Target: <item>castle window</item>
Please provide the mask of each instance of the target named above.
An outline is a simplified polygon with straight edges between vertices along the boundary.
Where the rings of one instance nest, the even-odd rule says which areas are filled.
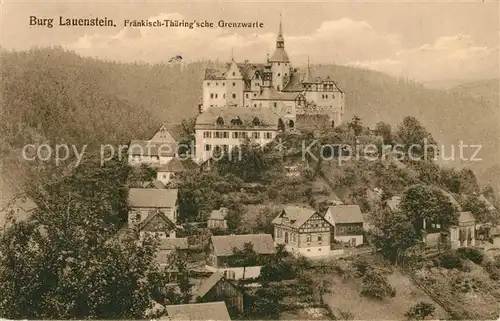
[[[235,72],[233,72],[233,76],[235,76]]]
[[[274,102],[274,108],[277,108],[277,102]]]
[[[216,124],[221,126],[224,125],[224,119],[223,121],[222,117],[218,117],[216,121]]]
[[[235,82],[232,83],[233,87],[237,84]]]
[[[254,104],[254,107],[257,107],[257,104]]]
[[[286,78],[287,74],[287,73],[285,73],[284,75]]]
[[[232,98],[236,98],[236,94],[234,92],[232,95]]]
[[[223,98],[225,99],[225,94],[223,94]]]
[[[280,77],[280,73],[278,73],[277,76]]]
[[[210,86],[210,82],[207,82],[207,86]]]
[[[253,96],[256,97],[256,93],[255,92]]]
[[[212,99],[214,98],[214,94],[212,92],[210,95],[211,100]]]
[[[279,92],[280,90],[280,86],[278,84],[277,89]]]
[[[280,66],[280,63],[278,61],[278,66]]]
[[[209,144],[205,144],[205,151],[210,151],[211,149],[211,145]]]
[[[328,99],[328,95],[325,95],[325,98]]]
[[[331,127],[335,127],[335,122],[333,121],[331,121]]]
[[[245,96],[247,98],[249,98],[248,92]]]
[[[218,86],[218,83],[216,81],[215,85]]]
[[[253,120],[253,125],[256,126],[260,125],[260,121],[256,116]]]
[[[215,98],[217,99],[218,98],[218,94],[215,94]]]

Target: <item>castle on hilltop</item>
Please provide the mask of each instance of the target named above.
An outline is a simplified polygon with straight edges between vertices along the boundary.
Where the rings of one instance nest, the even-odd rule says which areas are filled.
[[[203,84],[203,95],[202,102],[199,106],[199,112],[203,113],[212,108],[223,108],[240,107],[254,109],[269,108],[283,121],[287,129],[294,129],[297,123],[297,116],[304,115],[324,116],[332,127],[341,125],[344,112],[344,94],[331,77],[321,78],[312,76],[309,64],[303,73],[292,67],[289,57],[285,49],[285,43],[282,30],[282,24],[280,19],[278,36],[276,42],[276,49],[270,58],[268,55],[265,63],[251,63],[247,61],[240,63],[235,62],[234,58],[222,68],[212,68],[206,69]]]

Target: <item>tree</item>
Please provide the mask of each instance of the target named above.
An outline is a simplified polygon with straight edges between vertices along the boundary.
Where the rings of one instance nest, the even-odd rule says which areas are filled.
[[[473,215],[477,223],[484,223],[488,221],[491,215],[491,212],[488,207],[486,203],[474,195],[470,195],[465,197],[461,202],[462,209],[465,211],[470,211]]]
[[[419,320],[423,320],[427,317],[433,315],[435,311],[435,307],[434,304],[428,302],[422,301],[421,301],[411,307],[410,308],[406,313],[405,315],[409,318]]]
[[[446,195],[444,191],[438,188],[421,184],[416,184],[407,189],[403,194],[400,205],[401,212],[411,221],[418,233],[423,227],[423,222],[426,222],[426,228],[430,228],[432,225],[437,226],[439,225],[441,230],[448,230],[449,227],[458,223],[458,208],[452,201],[452,195]]]
[[[150,182],[156,180],[157,174],[157,170],[145,164],[143,164],[138,168],[132,168],[128,177],[128,184],[126,184],[130,187],[140,188],[142,187],[142,183],[146,182]]]
[[[348,123],[348,128],[352,130],[353,130],[355,136],[358,136],[362,134],[363,128],[361,120],[359,116],[355,115],[352,119],[352,121]]]
[[[389,260],[394,263],[399,263],[403,257],[405,251],[419,242],[419,235],[415,230],[413,224],[410,222],[405,214],[398,212],[394,213],[387,210],[379,210],[381,211],[374,214],[372,218],[375,229],[373,239],[373,243],[376,248],[380,249],[382,254]]]
[[[393,143],[393,138],[392,129],[391,125],[383,122],[378,122],[375,127],[375,134],[383,137],[383,143],[386,145],[392,145]]]
[[[181,139],[179,143],[180,147],[179,148],[179,155],[183,155],[189,153],[191,151],[196,139],[195,136],[195,131],[196,117],[191,117],[193,118],[183,119],[181,123],[182,132],[181,133]]]
[[[139,233],[131,232],[118,239],[116,232],[121,225],[119,213],[127,196],[123,186],[127,178],[122,176],[125,169],[117,160],[101,166],[93,162],[87,162],[70,172],[67,176],[45,184],[37,196],[38,208],[30,219],[15,223],[2,234],[0,241],[0,292],[2,296],[0,303],[0,315],[14,319],[113,319],[142,318],[153,300],[160,303],[166,280],[154,260],[157,244],[153,238],[139,239]]]
[[[388,297],[395,297],[396,293],[395,289],[391,286],[389,282],[385,276],[379,272],[373,269],[369,269],[365,274],[362,280],[362,287],[361,294],[365,296],[372,297],[380,300],[384,299]]]
[[[402,146],[405,155],[409,158],[418,159],[433,160],[437,156],[439,152],[436,148],[437,143],[432,136],[420,123],[415,117],[409,116],[404,118],[402,123],[397,127],[396,134],[396,142]]]
[[[244,244],[243,249],[234,248],[233,250],[234,256],[233,254],[231,265],[234,266],[243,267],[243,279],[245,279],[246,266],[255,266],[259,264],[260,260],[260,256],[254,251],[252,242],[248,242]]]

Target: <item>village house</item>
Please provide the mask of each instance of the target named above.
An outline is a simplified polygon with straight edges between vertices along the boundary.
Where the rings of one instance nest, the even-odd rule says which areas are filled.
[[[175,156],[172,160],[165,164],[155,164],[150,167],[156,170],[157,174],[156,180],[166,185],[178,176],[182,172],[184,171],[184,167],[181,161]]]
[[[221,273],[228,279],[240,279],[255,278],[259,276],[261,267],[260,265],[252,266],[237,266],[233,261],[236,256],[234,250],[243,250],[246,243],[251,243],[253,247],[253,251],[263,259],[275,253],[274,243],[271,234],[245,234],[243,235],[212,236],[209,243],[209,248],[207,258],[206,269],[212,272],[217,272]]]
[[[220,302],[196,303],[191,304],[173,305],[169,305],[165,306],[165,310],[167,315],[168,316],[160,318],[160,320],[168,320],[168,318],[173,318],[177,320],[190,321],[227,321],[231,320],[227,307],[224,301]]]
[[[129,228],[137,226],[142,234],[146,233],[157,236],[161,239],[168,238],[175,238],[178,207],[178,189],[163,189],[141,188],[131,188],[129,191],[128,204],[129,208],[128,223]]]
[[[223,230],[227,229],[227,222],[226,217],[228,213],[228,209],[224,207],[222,207],[218,210],[214,210],[211,212],[209,217],[207,221],[207,228],[212,229],[219,229]]]
[[[160,243],[155,257],[156,262],[161,266],[168,266],[172,264],[171,258],[177,250],[181,253],[186,251],[189,247],[187,238],[166,238],[164,239],[160,239]]]
[[[325,220],[329,222],[333,227],[330,238],[347,246],[354,247],[362,245],[364,240],[363,238],[364,218],[358,205],[338,205],[334,206],[330,206],[324,214]]]
[[[232,281],[225,278],[222,274],[215,272],[207,279],[202,282],[196,294],[198,302],[211,302],[224,301],[231,315],[235,315],[243,313],[244,309],[244,291]]]
[[[291,253],[304,255],[308,257],[328,255],[331,248],[330,243],[331,225],[320,215],[313,209],[308,207],[292,206],[286,206],[282,211],[272,222],[274,229],[274,239],[275,245],[284,244],[287,251]]]
[[[224,108],[212,108],[201,114],[197,117],[195,126],[196,138],[196,159],[198,163],[203,163],[220,153],[229,153],[236,147],[240,146],[245,139],[249,139],[253,142],[261,145],[265,145],[271,142],[276,136],[279,130],[280,120],[270,109],[258,108],[244,108],[240,106],[228,106]]]

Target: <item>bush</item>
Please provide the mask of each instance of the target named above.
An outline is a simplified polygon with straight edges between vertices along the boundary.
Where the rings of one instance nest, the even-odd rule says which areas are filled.
[[[476,264],[481,265],[484,259],[484,255],[482,251],[478,249],[474,248],[460,248],[456,251],[458,255],[459,255],[464,259],[468,259]]]
[[[405,316],[412,319],[422,320],[431,315],[435,312],[435,307],[432,303],[424,302],[426,301],[422,301],[420,302],[419,302],[413,306],[406,312]]]
[[[441,255],[438,260],[439,260],[439,265],[444,268],[449,269],[463,269],[463,262],[460,255],[459,255],[455,252],[448,252]]]
[[[363,259],[356,259],[352,264],[352,266],[356,269],[360,276],[364,276],[367,271],[369,268],[369,264]]]
[[[363,276],[361,294],[365,296],[372,297],[381,300],[388,297],[395,297],[396,293],[395,289],[391,286],[389,282],[385,276],[379,272],[372,269],[366,271],[364,278]]]

